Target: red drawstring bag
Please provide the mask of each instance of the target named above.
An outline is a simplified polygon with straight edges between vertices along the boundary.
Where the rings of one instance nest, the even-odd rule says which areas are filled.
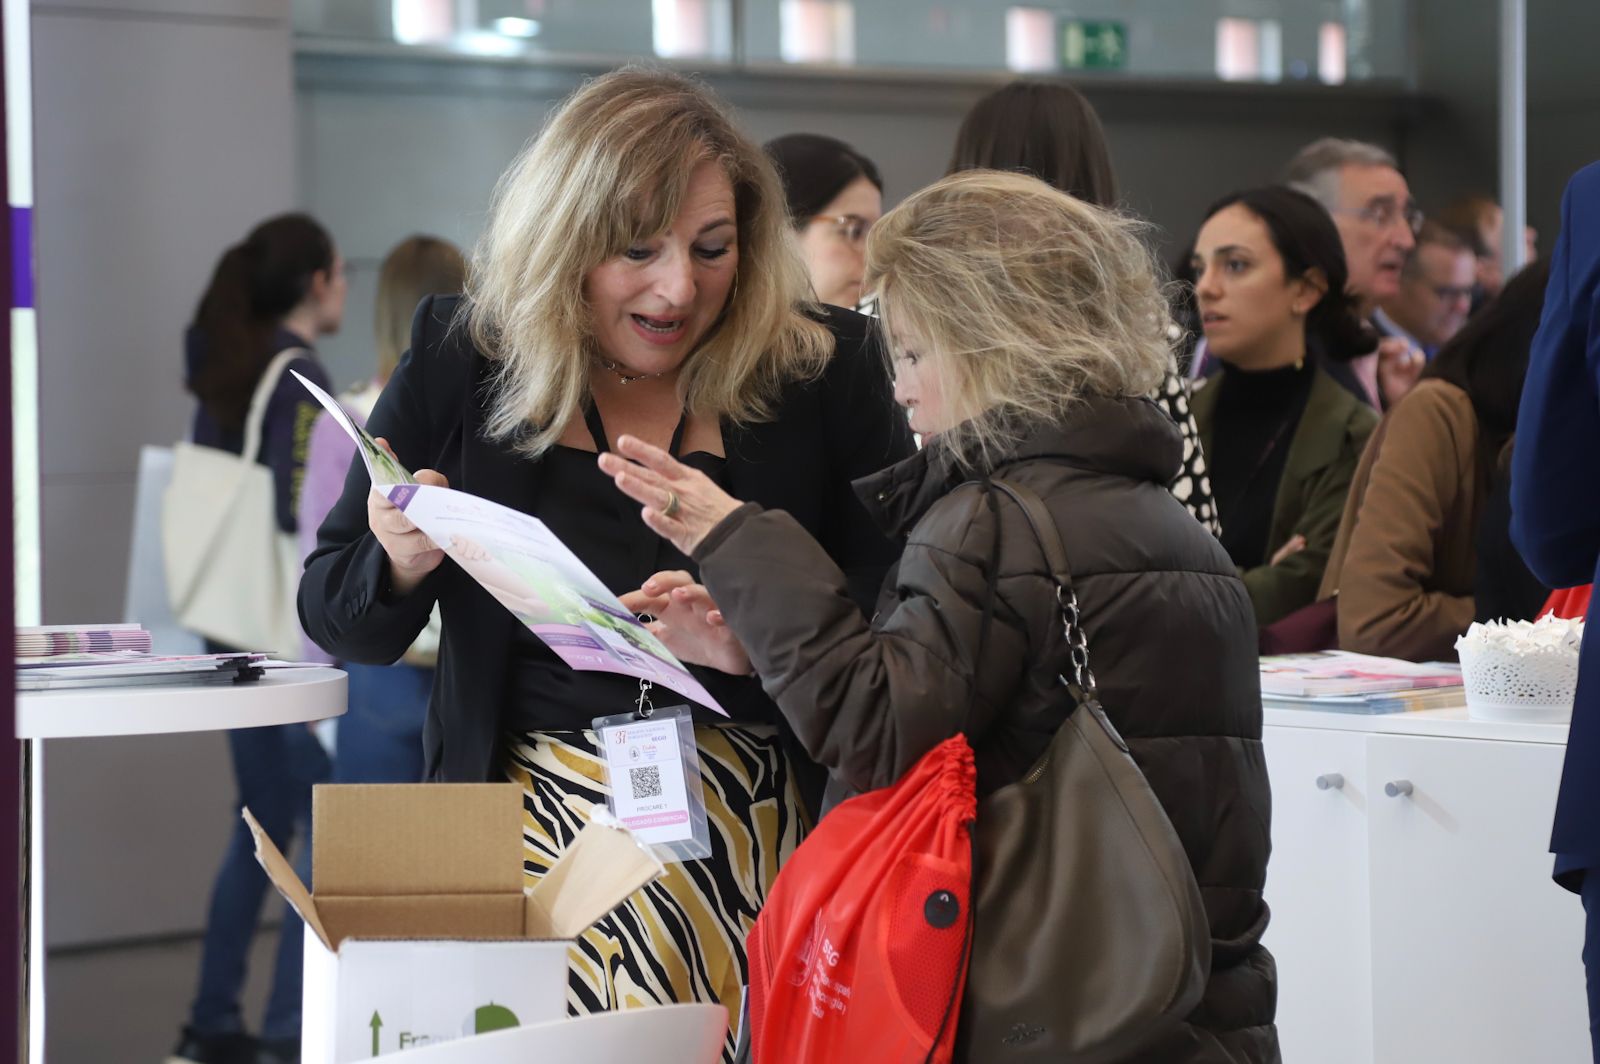
[[[1586,617],[1590,601],[1591,585],[1584,585],[1572,588],[1554,590],[1539,614],[1540,617],[1551,614],[1563,619],[1581,619]]]
[[[960,734],[929,751],[895,785],[847,800],[828,813],[782,868],[749,938],[751,1047],[753,1064],[837,1064],[842,1061],[870,1061],[877,1064],[951,1061],[971,938],[970,888],[973,877],[973,830],[976,810],[974,753]]]

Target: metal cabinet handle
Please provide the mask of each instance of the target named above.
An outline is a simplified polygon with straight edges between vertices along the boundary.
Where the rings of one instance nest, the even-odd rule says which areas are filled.
[[[1316,777],[1315,784],[1318,790],[1339,790],[1343,788],[1345,781],[1341,773],[1328,773]]]
[[[1411,796],[1413,792],[1413,784],[1408,780],[1398,780],[1386,783],[1384,789],[1385,794],[1391,798],[1405,796]]]

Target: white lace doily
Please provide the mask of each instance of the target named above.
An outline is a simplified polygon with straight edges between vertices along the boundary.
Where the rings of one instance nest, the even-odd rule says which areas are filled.
[[[1547,618],[1534,622],[1475,624],[1457,642],[1469,716],[1481,719],[1562,723],[1570,719],[1577,678],[1584,622]]]

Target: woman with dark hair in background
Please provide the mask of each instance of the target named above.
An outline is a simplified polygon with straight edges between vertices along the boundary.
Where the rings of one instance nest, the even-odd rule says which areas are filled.
[[[1016,81],[980,99],[966,115],[958,132],[948,174],[977,168],[1025,172],[1093,206],[1116,210],[1117,189],[1104,130],[1092,105],[1077,91],[1067,84]],[[1174,496],[1213,534],[1221,534],[1203,447],[1191,408],[1190,383],[1176,371],[1176,362],[1154,397],[1178,425],[1183,435],[1183,460],[1169,486]]]
[[[325,229],[305,214],[286,214],[263,223],[221,257],[186,336],[186,386],[199,402],[191,433],[195,443],[236,453],[243,451],[245,415],[264,372],[280,352],[300,351],[287,365],[326,389],[328,381],[312,346],[318,337],[339,330],[347,291],[342,261]],[[203,943],[197,997],[169,1064],[225,1064],[299,1060],[302,936],[300,919],[286,907],[272,983],[259,1041],[246,1032],[239,1004],[247,958],[269,882],[256,861],[249,828],[237,817],[212,893]],[[312,784],[328,777],[328,757],[304,725],[283,725],[226,732],[241,804],[247,805],[280,850],[287,850],[298,823],[309,823]],[[285,371],[267,402],[259,459],[274,472],[277,524],[282,532],[296,532],[298,498],[310,428],[320,408],[300,383]]]
[[[332,777],[335,783],[420,782],[423,778],[423,728],[437,655],[440,625],[437,612],[401,659],[392,665],[342,664],[349,681],[348,711],[337,720]],[[353,420],[364,425],[409,342],[410,327],[417,306],[430,295],[456,295],[464,288],[466,263],[458,247],[437,237],[417,235],[400,242],[387,254],[379,270],[374,319],[376,373],[364,386],[341,395],[339,400]],[[318,528],[344,490],[348,474],[363,478],[366,471],[354,462],[355,443],[331,415],[323,411],[311,432],[300,509],[301,556],[309,555],[316,545]],[[308,641],[308,660],[332,660]]]
[[[1093,106],[1075,89],[1063,83],[1014,81],[977,101],[962,121],[947,174],[978,168],[1026,172],[1087,203],[1114,210],[1118,189],[1103,128]]]
[[[764,145],[783,182],[789,214],[798,233],[800,245],[817,301],[854,310],[861,301],[866,234],[883,213],[883,182],[875,163],[843,142],[823,135],[799,133],[779,137]]]
[[[1519,273],[1441,349],[1415,388],[1389,412],[1373,436],[1358,467],[1321,590],[1322,599],[1336,594],[1340,648],[1418,661],[1453,660],[1455,641],[1477,617],[1533,618],[1548,592],[1524,568],[1509,541],[1508,462],[1532,340],[1539,324],[1549,272],[1548,262],[1537,262]]]
[[[1362,323],[1346,290],[1347,272],[1339,234],[1327,212],[1311,197],[1285,187],[1267,187],[1231,194],[1210,207],[1195,243],[1196,297],[1210,354],[1222,363],[1222,372],[1194,396],[1193,408],[1211,464],[1211,477],[1223,526],[1222,543],[1242,573],[1260,625],[1265,627],[1313,601],[1333,545],[1352,476],[1378,416],[1325,372],[1325,363],[1374,348],[1376,339]]]

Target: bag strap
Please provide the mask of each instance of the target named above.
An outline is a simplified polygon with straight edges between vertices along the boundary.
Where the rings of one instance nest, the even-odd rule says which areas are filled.
[[[245,422],[243,447],[240,457],[247,464],[256,461],[261,447],[262,435],[267,408],[280,380],[290,363],[300,357],[309,357],[309,350],[303,347],[292,347],[279,352],[267,366],[253,393]]]
[[[1039,496],[1027,487],[1005,479],[993,478],[990,482],[1014,501],[1023,513],[1043,553],[1056,589],[1056,598],[1061,611],[1064,635],[1070,651],[1071,679],[1062,673],[1057,675],[1078,703],[1097,702],[1097,685],[1089,663],[1088,648],[1070,566],[1058,525]]]

